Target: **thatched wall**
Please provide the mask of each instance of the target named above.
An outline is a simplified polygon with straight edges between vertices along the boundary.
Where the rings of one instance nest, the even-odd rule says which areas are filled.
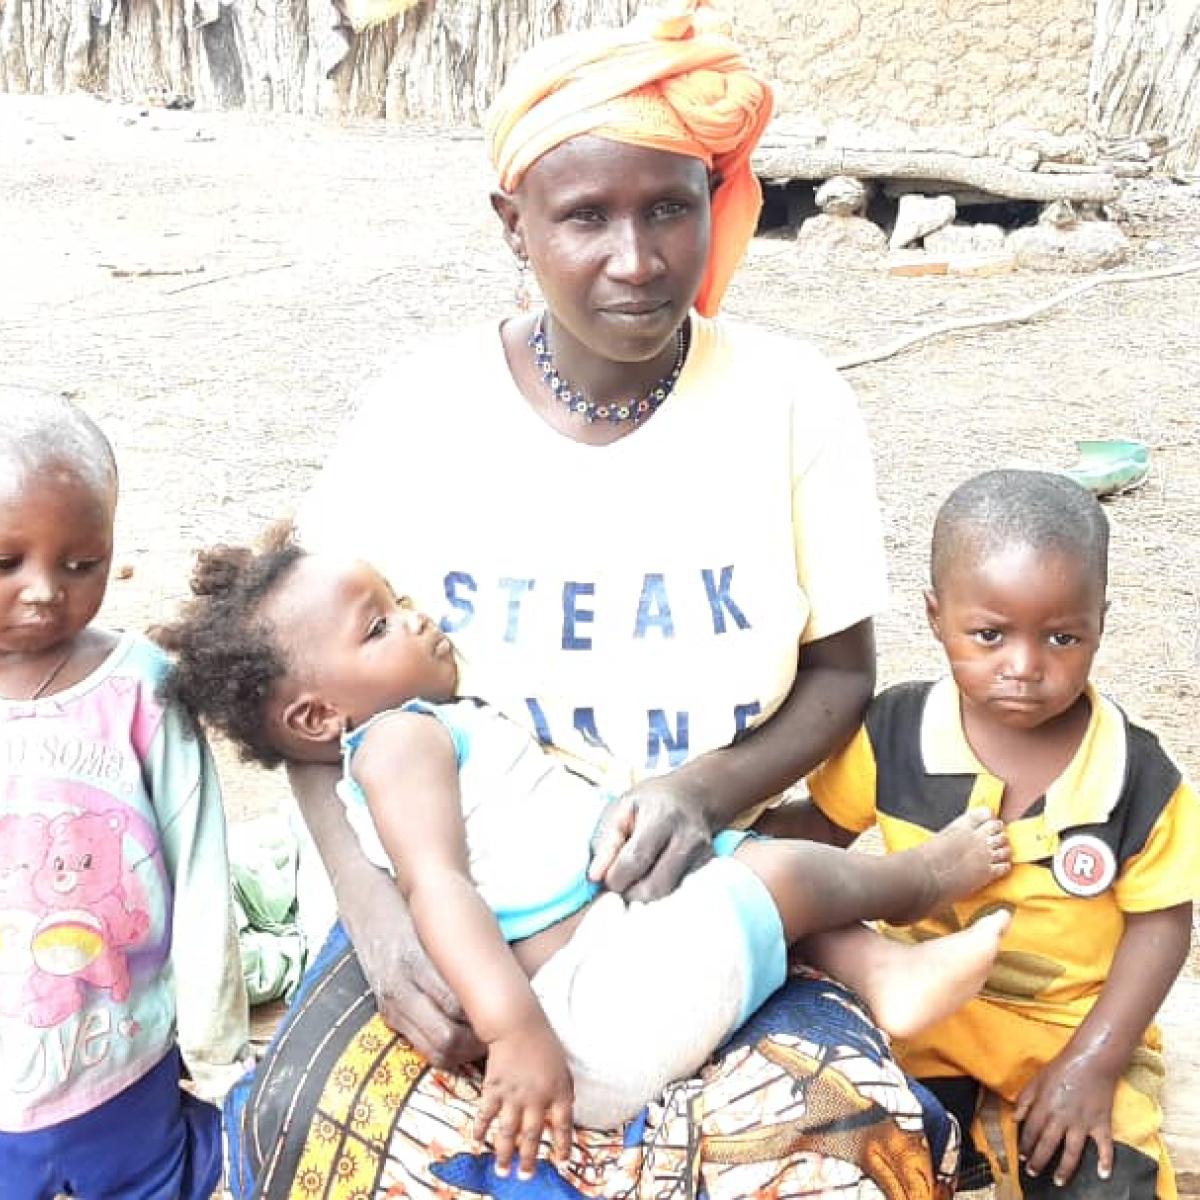
[[[1172,145],[1175,166],[1200,163],[1200,10],[1193,0],[842,0],[819,5],[783,0],[718,0],[733,13],[743,43],[779,84],[780,112],[790,118],[878,131],[920,129],[935,148],[949,150],[1014,125],[1057,134],[1163,132]],[[561,30],[625,20],[640,0],[416,0],[412,10],[357,35],[329,0],[0,0],[0,91],[60,92],[84,87],[127,100],[176,95],[210,106],[474,123],[498,85],[508,62],[535,41]]]

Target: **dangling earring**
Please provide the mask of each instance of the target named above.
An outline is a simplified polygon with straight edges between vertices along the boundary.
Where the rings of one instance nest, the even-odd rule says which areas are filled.
[[[530,272],[528,256],[522,255],[517,258],[518,272],[514,298],[517,309],[521,312],[527,312],[532,308],[533,300],[530,284]]]

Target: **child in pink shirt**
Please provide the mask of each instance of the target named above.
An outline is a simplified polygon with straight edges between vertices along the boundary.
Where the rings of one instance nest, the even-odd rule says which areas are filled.
[[[247,1040],[247,1013],[233,921],[221,797],[206,744],[186,714],[158,694],[169,664],[141,635],[108,633],[92,623],[104,598],[112,552],[118,474],[110,445],[92,421],[70,403],[0,396],[0,877],[0,1176],[6,1200],[50,1200],[57,1195],[209,1200],[220,1179],[221,1160],[219,1110],[179,1088],[184,1062],[201,1091],[215,1086],[242,1054]]]

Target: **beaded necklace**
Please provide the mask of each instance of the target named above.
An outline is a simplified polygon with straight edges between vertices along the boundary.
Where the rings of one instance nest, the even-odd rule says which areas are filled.
[[[680,325],[675,335],[676,353],[671,371],[657,382],[644,397],[598,404],[590,400],[559,374],[547,342],[545,330],[546,311],[542,310],[527,343],[533,351],[534,362],[551,394],[572,413],[583,418],[586,422],[605,421],[615,425],[631,421],[635,426],[650,417],[672,393],[683,367],[687,350],[686,323]]]

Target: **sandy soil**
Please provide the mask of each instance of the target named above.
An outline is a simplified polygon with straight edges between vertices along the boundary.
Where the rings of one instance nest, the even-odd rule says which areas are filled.
[[[194,549],[213,540],[248,538],[291,507],[321,461],[357,387],[416,335],[506,310],[516,276],[487,203],[488,172],[476,133],[138,109],[81,97],[54,100],[0,95],[0,358],[5,382],[71,394],[104,423],[116,443],[124,475],[117,560],[128,577],[113,581],[104,615],[113,626],[141,626],[163,615],[182,594]],[[851,373],[874,437],[893,573],[894,606],[880,622],[882,681],[938,670],[920,610],[928,531],[935,505],[953,483],[987,465],[1069,465],[1077,438],[1133,436],[1150,443],[1153,466],[1147,486],[1110,504],[1114,535],[1110,628],[1098,665],[1098,681],[1159,730],[1194,778],[1200,774],[1200,362],[1195,349],[1200,275],[1097,289],[1032,323],[938,340]],[[831,273],[803,268],[786,236],[758,238],[728,300],[728,312],[809,336],[833,354],[868,348],[925,323],[1023,306],[1065,287],[1071,278],[1028,273],[983,279],[892,279],[876,271]],[[1200,256],[1200,188],[1137,185],[1123,201],[1135,267],[1155,267]],[[281,779],[237,766],[224,757],[233,814],[270,811],[282,793]],[[446,363],[445,387],[454,387],[454,363]]]

